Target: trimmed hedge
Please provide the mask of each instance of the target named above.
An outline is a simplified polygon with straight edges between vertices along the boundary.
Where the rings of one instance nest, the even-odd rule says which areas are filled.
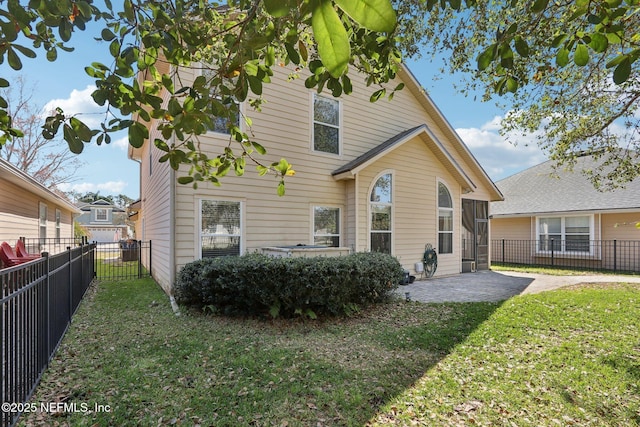
[[[274,317],[301,314],[314,317],[318,314],[348,314],[363,306],[388,299],[403,277],[403,268],[393,256],[379,253],[360,253],[338,257],[284,258],[255,253],[236,257],[205,258],[185,265],[178,275],[173,294],[179,304],[202,308],[207,307],[226,314],[242,313],[253,314],[268,312]]]

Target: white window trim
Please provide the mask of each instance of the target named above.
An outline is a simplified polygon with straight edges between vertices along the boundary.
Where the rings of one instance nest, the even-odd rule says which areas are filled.
[[[551,255],[552,251],[551,250],[544,250],[540,248],[540,218],[561,218],[561,241],[565,243],[565,222],[566,218],[575,217],[589,217],[589,240],[590,242],[595,240],[595,220],[593,214],[573,215],[562,215],[551,214],[547,215],[535,216],[535,240],[536,244],[535,246],[536,254],[543,255]],[[562,244],[561,249],[553,252],[554,254],[563,255],[573,255],[584,256],[588,254],[590,256],[595,256],[594,245],[590,243],[589,246],[589,252],[583,251],[565,251],[565,244]]]
[[[337,236],[339,240],[338,247],[341,247],[343,244],[343,210],[342,206],[329,204],[314,204],[310,206],[311,224],[310,237],[310,244],[315,246],[315,236],[330,236],[332,237]],[[339,221],[338,234],[329,234],[315,235],[315,207],[325,208],[338,209]]]
[[[315,92],[310,92],[310,107],[309,111],[310,123],[310,150],[315,154],[336,158],[342,158],[343,152],[343,109],[342,100],[330,97],[320,95]],[[333,125],[321,122],[317,123],[331,127],[338,128],[338,153],[331,153],[315,150],[315,141],[314,126],[316,122],[314,117],[315,99],[316,96],[333,100],[338,103],[338,119],[339,123],[338,126]]]
[[[39,238],[48,238],[48,208],[47,204],[43,202],[39,202],[38,226]],[[44,208],[45,219],[42,218],[43,208]],[[40,235],[43,228],[44,230],[44,236]]]
[[[436,241],[434,245],[437,250],[438,256],[452,256],[456,254],[455,236],[456,226],[457,225],[455,208],[456,204],[450,187],[443,179],[437,178],[436,183]],[[452,214],[452,231],[441,231],[439,222],[440,210],[450,211]],[[451,252],[445,253],[440,253],[439,240],[440,233],[452,234],[452,239]],[[439,187],[441,183],[447,190],[451,199],[452,204],[452,208],[439,207]]]
[[[62,213],[60,209],[56,209],[55,212],[55,237],[58,241],[61,237],[61,229]]]
[[[234,101],[238,104],[239,108],[238,126],[243,133],[246,130],[244,124],[243,116],[245,112],[245,102],[240,102]],[[209,130],[204,134],[207,135],[230,138],[230,134],[228,133],[220,132],[213,130]],[[204,67],[200,62],[199,67],[199,73],[194,77],[203,76],[204,72]],[[217,98],[220,99],[220,97]]]
[[[371,244],[372,222],[372,204],[386,205],[391,206],[391,230],[387,233],[391,233],[391,255],[395,254],[395,217],[396,219],[395,210],[395,204],[394,202],[396,198],[395,189],[395,171],[392,169],[388,169],[376,175],[369,186],[366,196],[367,204],[367,212],[368,218],[367,227],[368,231],[367,236],[367,251],[372,251]],[[391,173],[391,203],[371,202],[371,193],[380,177]],[[379,230],[374,230],[377,232],[383,232]]]
[[[94,211],[95,215],[94,216],[94,220],[97,222],[108,222],[109,220],[108,208],[95,208]],[[98,216],[98,212],[100,211],[105,211],[105,219],[99,219]]]
[[[235,202],[240,204],[240,247],[239,254],[242,255],[245,253],[246,228],[245,219],[245,199],[238,199],[219,197],[201,197],[196,199],[195,203],[198,214],[197,217],[197,222],[195,225],[194,256],[194,260],[202,259],[202,239],[203,235],[201,230],[202,226],[202,205],[203,201]],[[234,234],[230,234],[227,236],[239,236]],[[216,235],[220,237],[225,235]]]

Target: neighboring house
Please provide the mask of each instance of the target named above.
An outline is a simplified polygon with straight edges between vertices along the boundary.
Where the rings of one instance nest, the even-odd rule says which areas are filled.
[[[60,250],[65,250],[69,239],[73,239],[73,217],[81,212],[73,204],[44,186],[40,183],[5,160],[0,159],[0,241],[5,241],[14,247],[17,238],[24,237],[28,243],[27,249],[31,252],[39,252],[45,248],[50,251],[57,251],[55,243],[62,242]],[[50,244],[43,245],[46,238]]]
[[[505,197],[504,201],[490,203],[493,246],[492,258],[496,261],[517,262],[521,259],[530,259],[541,262],[550,257],[552,252],[559,266],[563,260],[578,259],[609,269],[625,269],[629,263],[637,265],[640,252],[640,229],[636,228],[636,223],[640,221],[640,179],[629,183],[626,188],[602,192],[597,190],[581,170],[593,170],[598,165],[592,156],[586,155],[578,158],[573,172],[565,170],[555,171],[550,160],[495,183]],[[502,253],[502,244],[507,246],[504,259]],[[614,256],[614,243],[617,250]]]
[[[283,66],[263,89],[266,102],[258,113],[243,104],[240,108],[252,117],[251,133],[269,152],[259,160],[267,164],[286,157],[297,173],[286,180],[286,195],[278,198],[276,191],[277,181],[269,176],[260,177],[249,164],[243,178],[230,175],[223,178],[221,187],[199,182],[197,189],[176,183],[176,177],[186,175],[186,168],[176,172],[157,160],[164,154],[149,142],[139,149],[129,148],[129,158],[140,162],[141,202],[138,212],[138,238],[153,241],[152,275],[168,293],[179,269],[187,263],[202,257],[239,254],[271,248],[270,253],[305,253],[301,245],[334,247],[339,254],[351,251],[381,251],[395,255],[407,270],[414,271],[415,263],[421,261],[427,243],[438,250],[438,275],[458,274],[463,270],[463,259],[485,269],[489,268],[489,202],[503,199],[500,192],[408,69],[403,68],[390,88],[401,82],[407,86],[391,100],[368,101],[373,89],[365,85],[358,76],[352,76],[353,94],[338,99],[304,88],[305,70],[299,71],[300,79],[287,81],[289,70]],[[211,153],[220,153],[229,140],[224,123],[198,140]],[[181,71],[182,81],[195,79],[195,68]],[[153,129],[149,141],[162,137]]]
[[[93,242],[117,242],[121,240],[129,238],[128,227],[126,223],[127,217],[124,209],[118,207],[103,199],[100,199],[90,203],[82,202],[78,203],[78,207],[81,211],[81,215],[76,218],[76,222],[84,228],[88,234],[88,241]]]

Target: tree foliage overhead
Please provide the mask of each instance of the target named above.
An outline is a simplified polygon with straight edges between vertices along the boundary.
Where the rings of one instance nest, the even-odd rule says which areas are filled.
[[[165,154],[160,161],[168,161],[175,170],[182,164],[190,165],[189,175],[179,179],[182,183],[209,181],[216,183],[230,171],[243,175],[247,158],[255,161],[261,174],[272,172],[281,178],[278,192],[284,193],[283,177],[294,173],[286,160],[263,166],[253,155],[266,150],[236,123],[240,112],[235,103],[246,101],[255,108],[260,108],[263,85],[270,81],[273,67],[286,64],[309,68],[312,74],[305,82],[305,87],[330,90],[334,96],[352,92],[348,65],[364,73],[368,84],[376,86],[378,97],[385,93],[382,85],[395,77],[401,58],[393,35],[396,25],[396,16],[389,0],[231,0],[225,4],[199,0],[125,0],[121,11],[114,10],[110,1],[106,0],[104,10],[99,9],[90,1],[31,1],[24,6],[15,0],[9,0],[0,15],[5,41],[0,46],[0,58],[16,70],[22,67],[22,58],[33,58],[38,51],[44,51],[48,59],[55,60],[77,30],[84,30],[91,20],[97,20],[103,28],[99,35],[113,58],[113,64],[92,63],[85,71],[97,81],[92,97],[107,110],[101,129],[91,129],[76,117],[69,117],[59,108],[45,123],[44,137],[52,138],[61,131],[72,152],[79,153],[89,141],[110,143],[110,133],[127,129],[130,145],[140,147],[150,136],[148,125],[155,118],[159,135],[153,142]],[[215,120],[221,118],[229,122],[230,142],[222,153],[206,153],[200,150],[197,137],[213,128]],[[21,133],[13,127],[8,114],[0,116],[0,144]],[[181,81],[178,68],[200,68],[206,70],[191,84]],[[170,100],[164,104],[160,95],[164,90],[170,93]],[[243,117],[250,130],[250,117]],[[9,83],[0,79],[0,87]],[[0,109],[6,107],[0,99]]]
[[[640,0],[582,0],[570,1],[548,0],[498,0],[483,2],[451,0],[447,2],[396,0],[406,39],[405,52],[414,53],[421,42],[429,51],[446,57],[447,72],[460,72],[465,81],[461,86],[462,91],[481,91],[485,100],[496,99],[509,112],[502,123],[502,132],[510,137],[511,142],[517,143],[521,134],[536,134],[539,143],[557,163],[572,165],[576,156],[586,151],[599,155],[602,161],[600,170],[587,171],[597,186],[622,184],[640,175],[640,159],[637,152],[640,147]]]
[[[43,135],[51,139],[61,132],[73,153],[81,152],[86,142],[109,143],[113,132],[127,129],[131,146],[140,147],[150,137],[149,123],[155,119],[154,142],[174,169],[187,164],[189,175],[179,178],[181,183],[217,182],[228,173],[243,174],[248,160],[254,160],[261,174],[274,173],[280,178],[278,193],[284,193],[284,177],[294,172],[286,160],[264,166],[256,155],[266,151],[251,134],[251,119],[243,116],[249,131],[244,133],[237,124],[241,113],[235,102],[245,102],[259,110],[264,85],[269,83],[275,66],[286,63],[310,70],[304,85],[311,89],[330,91],[335,97],[351,93],[354,70],[372,87],[372,102],[401,88],[385,86],[395,77],[403,57],[425,51],[444,52],[452,71],[463,71],[468,78],[465,90],[483,90],[487,99],[497,94],[511,112],[503,121],[505,132],[539,132],[542,144],[557,161],[569,160],[583,149],[607,155],[603,171],[593,171],[593,177],[631,179],[640,174],[640,163],[635,155],[638,145],[640,82],[640,0],[495,0],[488,2],[453,0],[229,0],[225,3],[201,0],[125,0],[116,11],[109,0],[100,9],[90,0],[29,1],[7,0],[0,4],[0,62],[18,70],[23,62],[41,53],[54,62],[60,52],[70,50],[72,36],[89,25],[101,25],[100,38],[112,57],[112,64],[92,63],[85,71],[96,80],[95,102],[105,107],[105,119],[100,129],[90,129],[81,120],[58,110],[47,119]],[[199,149],[198,136],[212,128],[218,118],[229,124],[230,141],[221,153],[205,153]],[[6,100],[0,98],[0,145],[22,134],[8,115]],[[182,82],[176,69],[191,67],[204,71],[191,83]],[[162,91],[171,94],[166,104],[161,97]],[[0,88],[10,83],[0,77]]]
[[[50,189],[57,190],[61,184],[67,184],[76,181],[76,173],[82,165],[81,159],[70,152],[62,139],[51,141],[45,139],[42,135],[42,106],[34,103],[33,98],[36,88],[28,86],[24,78],[19,77],[13,83],[11,87],[0,90],[0,95],[7,100],[7,112],[11,115],[14,125],[21,129],[21,136],[17,136],[7,141],[0,151],[0,157],[6,160]]]

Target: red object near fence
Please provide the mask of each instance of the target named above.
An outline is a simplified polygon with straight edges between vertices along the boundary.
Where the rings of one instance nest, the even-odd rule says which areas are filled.
[[[13,250],[9,244],[3,241],[0,247],[0,259],[2,260],[4,267],[10,267],[18,265],[32,260],[33,259],[23,258],[19,257],[14,254]]]
[[[17,257],[26,259],[30,260],[39,259],[41,256],[38,254],[32,254],[27,252],[25,245],[23,240],[19,239],[18,240],[16,244],[15,251]]]

